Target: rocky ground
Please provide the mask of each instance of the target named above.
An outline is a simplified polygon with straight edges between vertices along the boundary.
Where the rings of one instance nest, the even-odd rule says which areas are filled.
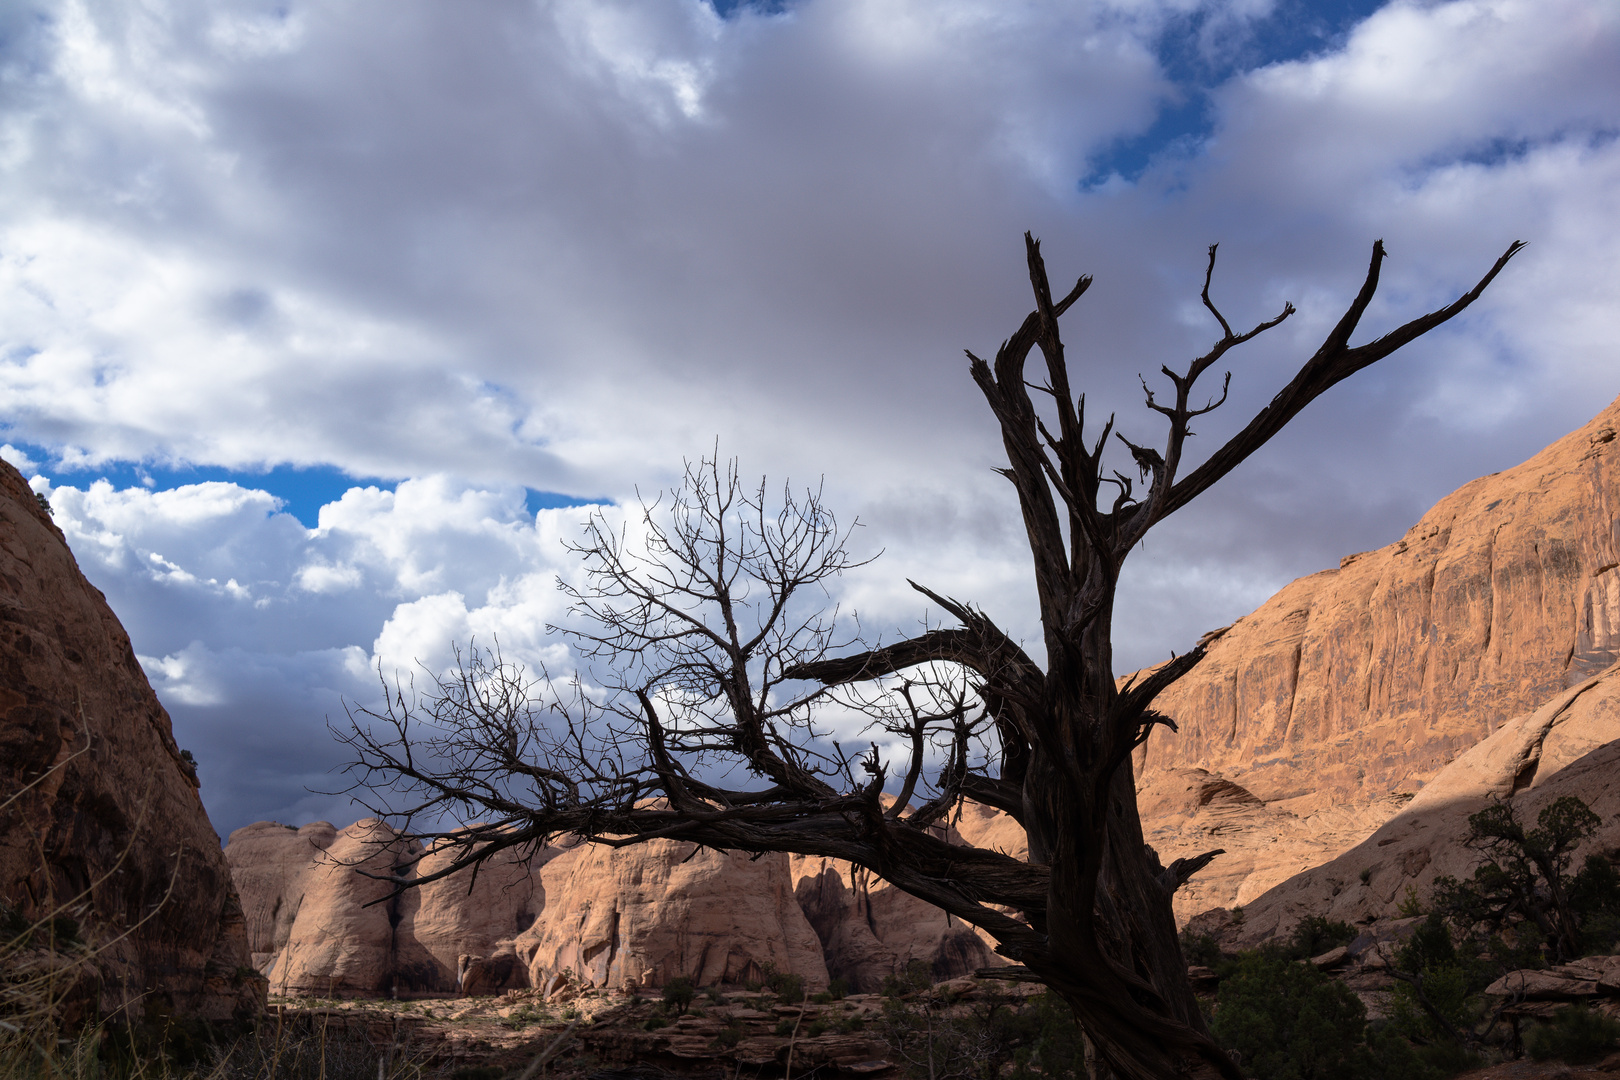
[[[516,1073],[549,1050],[546,1074],[554,1078],[617,1076],[633,1068],[649,1076],[664,1073],[693,1077],[779,1074],[790,1065],[795,1076],[814,1072],[821,1077],[889,1077],[898,1073],[889,1047],[876,1029],[884,1005],[881,996],[863,994],[825,1003],[781,1004],[773,993],[747,991],[699,996],[682,1015],[656,1001],[602,991],[590,991],[565,1004],[542,1002],[534,991],[518,990],[495,997],[428,999],[404,1001],[298,998],[272,999],[271,1014],[290,1022],[302,1020],[338,1033],[364,1031],[372,1042],[443,1075],[473,1075],[480,1067]]]

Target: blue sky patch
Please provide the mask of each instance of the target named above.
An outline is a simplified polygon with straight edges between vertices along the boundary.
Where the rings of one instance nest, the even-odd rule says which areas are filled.
[[[209,482],[232,483],[244,488],[266,491],[283,502],[282,510],[298,519],[306,528],[317,528],[320,507],[338,501],[350,488],[370,486],[392,491],[398,482],[374,477],[358,477],[329,465],[302,467],[279,465],[267,471],[238,470],[215,466],[179,466],[123,461],[112,461],[78,469],[43,463],[37,470],[55,484],[82,488],[103,478],[118,489],[138,487],[156,491]],[[612,503],[609,498],[581,498],[554,492],[525,488],[525,512],[532,518],[539,510]],[[37,463],[50,462],[55,456],[45,447],[12,439],[11,443]]]
[[[283,511],[294,516],[307,528],[316,528],[320,507],[338,500],[352,487],[374,486],[393,491],[396,482],[372,478],[358,478],[332,466],[295,467],[282,464],[262,473],[214,466],[170,466],[122,461],[115,461],[80,469],[49,467],[42,470],[54,483],[82,486],[104,478],[117,488],[144,487],[155,491],[208,482],[224,482],[268,492],[283,501]],[[50,455],[37,447],[22,446],[35,460],[49,460]]]
[[[1174,83],[1178,94],[1163,103],[1153,124],[1142,134],[1117,141],[1095,159],[1081,187],[1094,187],[1116,174],[1133,183],[1159,158],[1192,156],[1213,130],[1214,118],[1209,95],[1218,85],[1245,71],[1306,57],[1339,45],[1354,26],[1385,5],[1381,0],[1280,0],[1269,16],[1250,22],[1224,22],[1211,19],[1210,10],[1201,9],[1172,20],[1158,42],[1157,57],[1167,77]]]
[[[526,488],[525,506],[531,518],[541,510],[596,505],[611,505],[612,500],[606,498],[582,499],[553,492],[549,492]]]

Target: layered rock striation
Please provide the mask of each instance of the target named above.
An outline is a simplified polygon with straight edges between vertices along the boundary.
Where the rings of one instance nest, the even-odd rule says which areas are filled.
[[[174,741],[170,719],[151,689],[127,635],[99,592],[86,580],[46,508],[10,464],[0,463],[0,816],[0,898],[31,920],[59,911],[77,918],[85,945],[94,952],[92,993],[100,1010],[222,1018],[259,1009],[264,985],[251,970],[243,913],[214,831],[199,796],[196,772]]]

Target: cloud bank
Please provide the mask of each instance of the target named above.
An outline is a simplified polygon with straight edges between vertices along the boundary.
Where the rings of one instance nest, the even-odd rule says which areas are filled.
[[[1136,442],[1157,437],[1136,379],[1207,349],[1216,329],[1197,301],[1206,244],[1222,242],[1214,294],[1233,323],[1255,323],[1292,299],[1300,314],[1235,356],[1231,402],[1196,430],[1205,454],[1270,399],[1350,301],[1376,237],[1392,252],[1366,337],[1454,298],[1515,238],[1532,244],[1470,313],[1337,390],[1237,474],[1153,535],[1128,569],[1116,629],[1122,667],[1152,662],[1253,607],[1290,578],[1392,539],[1451,487],[1525,458],[1614,398],[1615,296],[1620,289],[1620,12],[1600,0],[1394,2],[1338,26],[1310,4],[1222,0],[1013,3],[810,0],[774,7],[569,0],[481,5],[62,1],[0,14],[0,453],[39,480],[88,575],[111,599],[201,771],[215,825],[353,815],[344,802],[307,793],[333,787],[327,718],[375,694],[377,664],[441,663],[452,641],[494,635],[526,657],[564,659],[543,629],[561,610],[552,579],[577,570],[563,548],[588,502],[629,503],[717,444],[749,472],[816,482],[882,560],[845,586],[864,618],[906,630],[925,613],[906,576],[978,603],[1027,639],[1037,636],[1016,507],[993,468],[1000,447],[960,351],[991,352],[1029,310],[1020,232],[1040,235],[1054,277],[1097,276],[1064,331],[1092,416],[1114,412]],[[291,466],[364,479],[301,523],[270,479]],[[179,476],[190,466],[225,471],[206,483],[119,480]],[[1282,25],[1323,26],[1277,52]]]

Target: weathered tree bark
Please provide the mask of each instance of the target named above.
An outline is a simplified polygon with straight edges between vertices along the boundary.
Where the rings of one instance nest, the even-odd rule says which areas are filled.
[[[838,658],[832,622],[795,614],[795,594],[853,565],[837,526],[813,492],[772,516],[712,462],[691,470],[663,525],[646,506],[650,554],[625,554],[623,536],[594,518],[580,547],[595,586],[570,593],[593,631],[565,631],[619,675],[608,702],[537,700],[521,671],[480,655],[416,707],[397,688],[384,712],[363,714],[349,735],[361,787],[423,796],[396,817],[451,812],[476,825],[418,835],[460,852],[436,874],[392,879],[401,890],[478,864],[498,851],[569,831],[610,846],[669,836],[721,849],[791,852],[844,859],[990,933],[1021,976],[1042,981],[1070,1003],[1095,1049],[1116,1076],[1137,1080],[1182,1076],[1239,1080],[1241,1073],[1208,1034],[1187,979],[1171,909],[1172,892],[1219,851],[1178,858],[1167,869],[1143,839],[1129,757],[1158,724],[1175,725],[1151,709],[1156,696],[1201,661],[1210,637],[1124,688],[1115,687],[1110,625],[1121,564],[1151,527],[1203,492],[1272,437],[1320,393],[1467,308],[1522,245],[1513,244],[1476,286],[1453,303],[1360,347],[1348,342],[1376,289],[1384,250],[1376,243],[1366,278],[1351,307],[1290,383],[1236,435],[1184,478],[1179,475],[1189,422],[1226,400],[1191,405],[1194,383],[1229,350],[1286,320],[1293,307],[1239,335],[1208,297],[1217,252],[1211,246],[1202,298],[1223,336],[1181,374],[1165,366],[1173,401],[1146,400],[1169,424],[1162,452],[1120,438],[1147,489],[1138,499],[1130,477],[1103,469],[1113,418],[1087,443],[1082,399],[1072,392],[1057,320],[1087,291],[1089,277],[1054,301],[1037,241],[1025,234],[1035,309],[989,363],[969,353],[971,373],[998,421],[1033,560],[1046,657],[1044,670],[981,611],[916,585],[959,624]],[[811,722],[824,694],[893,677],[904,679],[873,714],[912,746],[900,798],[885,806],[886,765],[873,752],[854,762],[835,743],[830,756]],[[1029,834],[1029,862],[944,842],[935,827],[964,796],[1011,813]],[[742,762],[765,787],[734,790],[704,782],[693,767],[718,755]],[[969,747],[983,733],[999,747],[999,769],[971,769]],[[1032,401],[1026,363],[1037,349],[1044,364],[1043,410]],[[947,763],[934,784],[920,778],[928,747],[944,748]],[[968,673],[970,689],[940,682],[939,666]],[[923,785],[933,796],[910,806]]]

